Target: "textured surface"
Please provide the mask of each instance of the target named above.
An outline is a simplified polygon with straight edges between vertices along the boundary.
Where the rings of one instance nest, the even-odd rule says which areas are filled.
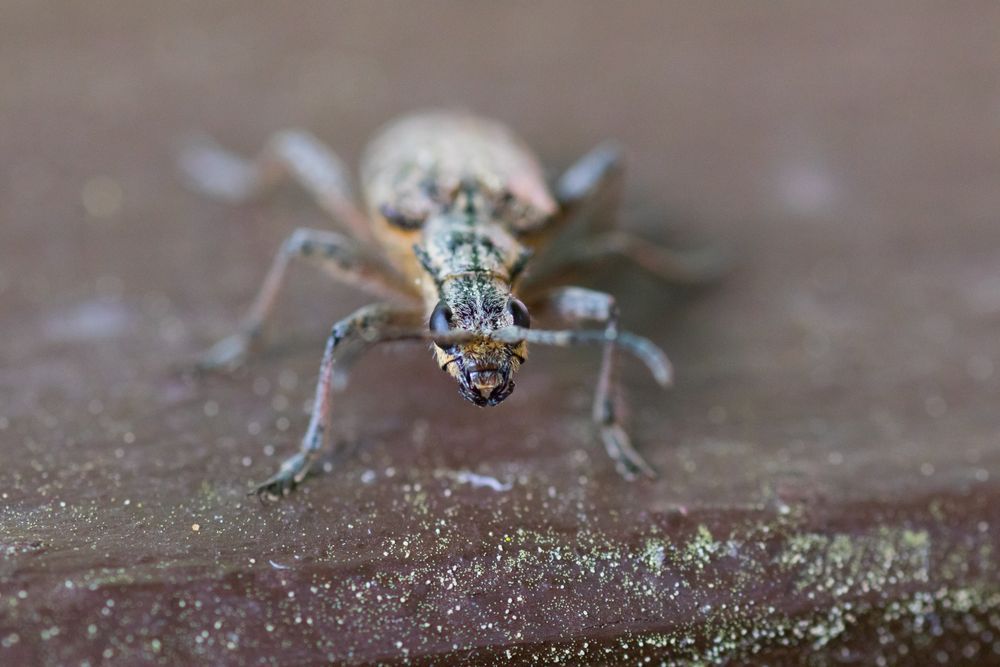
[[[7,0],[0,10],[0,664],[280,663],[537,659],[618,663],[724,658],[778,662],[1000,662],[1000,452],[997,411],[1000,394],[1000,115],[998,9],[994,3],[802,6],[638,3],[464,8],[452,4],[298,3],[291,9],[240,4],[90,2],[53,6]],[[610,135],[631,149],[625,223],[659,237],[712,238],[733,248],[738,265],[721,286],[696,292],[672,291],[626,267],[610,266],[590,281],[620,294],[626,327],[652,335],[675,359],[678,386],[662,394],[634,363],[624,369],[636,439],[662,478],[630,485],[619,480],[589,429],[588,407],[597,351],[536,351],[507,403],[487,411],[467,405],[420,347],[401,346],[361,362],[350,390],[335,400],[343,452],[291,499],[266,508],[244,496],[297,443],[326,327],[363,298],[296,269],[274,331],[275,349],[239,375],[193,382],[175,370],[236,322],[278,244],[296,225],[324,225],[315,208],[292,188],[268,202],[232,208],[204,200],[179,187],[171,152],[184,134],[207,131],[241,151],[254,151],[275,128],[299,124],[327,140],[352,164],[375,127],[398,113],[429,104],[467,106],[505,119],[557,168]]]

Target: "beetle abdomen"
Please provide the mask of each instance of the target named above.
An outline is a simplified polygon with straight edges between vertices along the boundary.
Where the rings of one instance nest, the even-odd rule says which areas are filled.
[[[462,186],[472,186],[493,208],[494,221],[504,224],[517,233],[533,230],[556,212],[556,203],[546,185],[541,167],[536,158],[511,131],[499,123],[462,112],[431,111],[410,115],[392,123],[382,130],[370,144],[362,160],[361,175],[367,203],[372,216],[383,218],[389,225],[405,230],[418,230],[429,217],[450,207]]]

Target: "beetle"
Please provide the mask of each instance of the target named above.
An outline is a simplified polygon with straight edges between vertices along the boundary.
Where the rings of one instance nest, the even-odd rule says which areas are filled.
[[[572,267],[608,255],[622,255],[664,278],[682,282],[702,280],[703,273],[686,255],[656,246],[623,231],[586,232],[574,242],[559,240],[599,202],[616,192],[622,175],[622,151],[614,144],[602,144],[573,164],[550,188],[537,157],[504,124],[466,112],[431,110],[402,117],[379,131],[362,157],[361,178],[368,212],[356,207],[344,163],[312,135],[299,129],[277,132],[254,160],[244,160],[207,138],[190,144],[181,152],[180,164],[190,183],[203,193],[236,203],[260,195],[286,177],[298,182],[344,228],[342,232],[299,228],[281,246],[254,301],[238,330],[211,347],[200,360],[200,369],[233,369],[258,347],[290,262],[297,257],[314,264],[332,276],[382,298],[334,323],[324,348],[310,421],[299,450],[255,490],[259,498],[285,495],[304,479],[330,429],[331,390],[344,381],[351,362],[372,345],[390,340],[421,339],[430,341],[437,365],[457,381],[460,395],[478,406],[496,406],[512,394],[515,374],[526,361],[528,344],[565,346],[590,343],[604,347],[591,414],[608,453],[623,477],[655,476],[653,469],[636,450],[620,422],[614,377],[618,347],[643,360],[660,386],[670,385],[673,371],[665,354],[649,340],[621,330],[614,296],[572,285],[539,292],[534,285]],[[534,329],[523,296],[571,324],[597,322],[601,328],[554,330]],[[525,274],[535,256],[551,255],[550,270]]]

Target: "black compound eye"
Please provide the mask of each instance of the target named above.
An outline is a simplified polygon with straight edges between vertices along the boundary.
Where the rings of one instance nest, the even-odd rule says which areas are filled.
[[[449,332],[452,318],[452,311],[446,302],[442,300],[438,302],[431,314],[429,321],[429,325],[430,331],[437,333]]]
[[[526,307],[523,302],[515,298],[510,301],[509,307],[513,317],[513,321],[514,325],[525,329],[530,328],[530,316]]]

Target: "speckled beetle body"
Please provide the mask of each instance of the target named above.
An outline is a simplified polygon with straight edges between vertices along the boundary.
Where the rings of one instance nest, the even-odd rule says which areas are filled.
[[[344,168],[339,159],[304,131],[277,133],[256,161],[247,162],[206,141],[191,146],[182,155],[182,166],[193,184],[204,192],[228,200],[242,200],[263,191],[285,175],[296,179],[345,228],[346,234],[299,228],[282,246],[239,332],[217,343],[202,359],[202,368],[233,367],[260,341],[262,328],[276,300],[289,260],[303,257],[334,276],[387,299],[361,309],[335,324],[326,343],[311,421],[299,452],[287,460],[273,477],[257,487],[258,496],[285,494],[304,478],[329,429],[331,390],[342,383],[351,360],[362,350],[378,342],[403,339],[430,339],[438,365],[456,379],[462,396],[479,406],[497,405],[514,391],[513,376],[526,359],[528,343],[564,346],[592,342],[604,347],[592,414],[608,452],[625,477],[654,472],[632,446],[617,417],[613,376],[617,348],[628,350],[644,361],[662,386],[671,382],[671,368],[664,354],[649,341],[619,330],[616,302],[610,295],[574,286],[543,291],[523,283],[528,263],[593,202],[616,185],[621,172],[619,150],[610,146],[599,147],[574,164],[550,190],[536,157],[504,125],[466,113],[435,111],[409,115],[384,128],[365,151],[361,172],[367,215],[355,207]],[[560,250],[549,274],[604,255],[621,254],[665,278],[685,281],[699,278],[699,271],[680,257],[618,230],[594,235]],[[525,300],[571,323],[595,321],[601,329],[533,330]]]

